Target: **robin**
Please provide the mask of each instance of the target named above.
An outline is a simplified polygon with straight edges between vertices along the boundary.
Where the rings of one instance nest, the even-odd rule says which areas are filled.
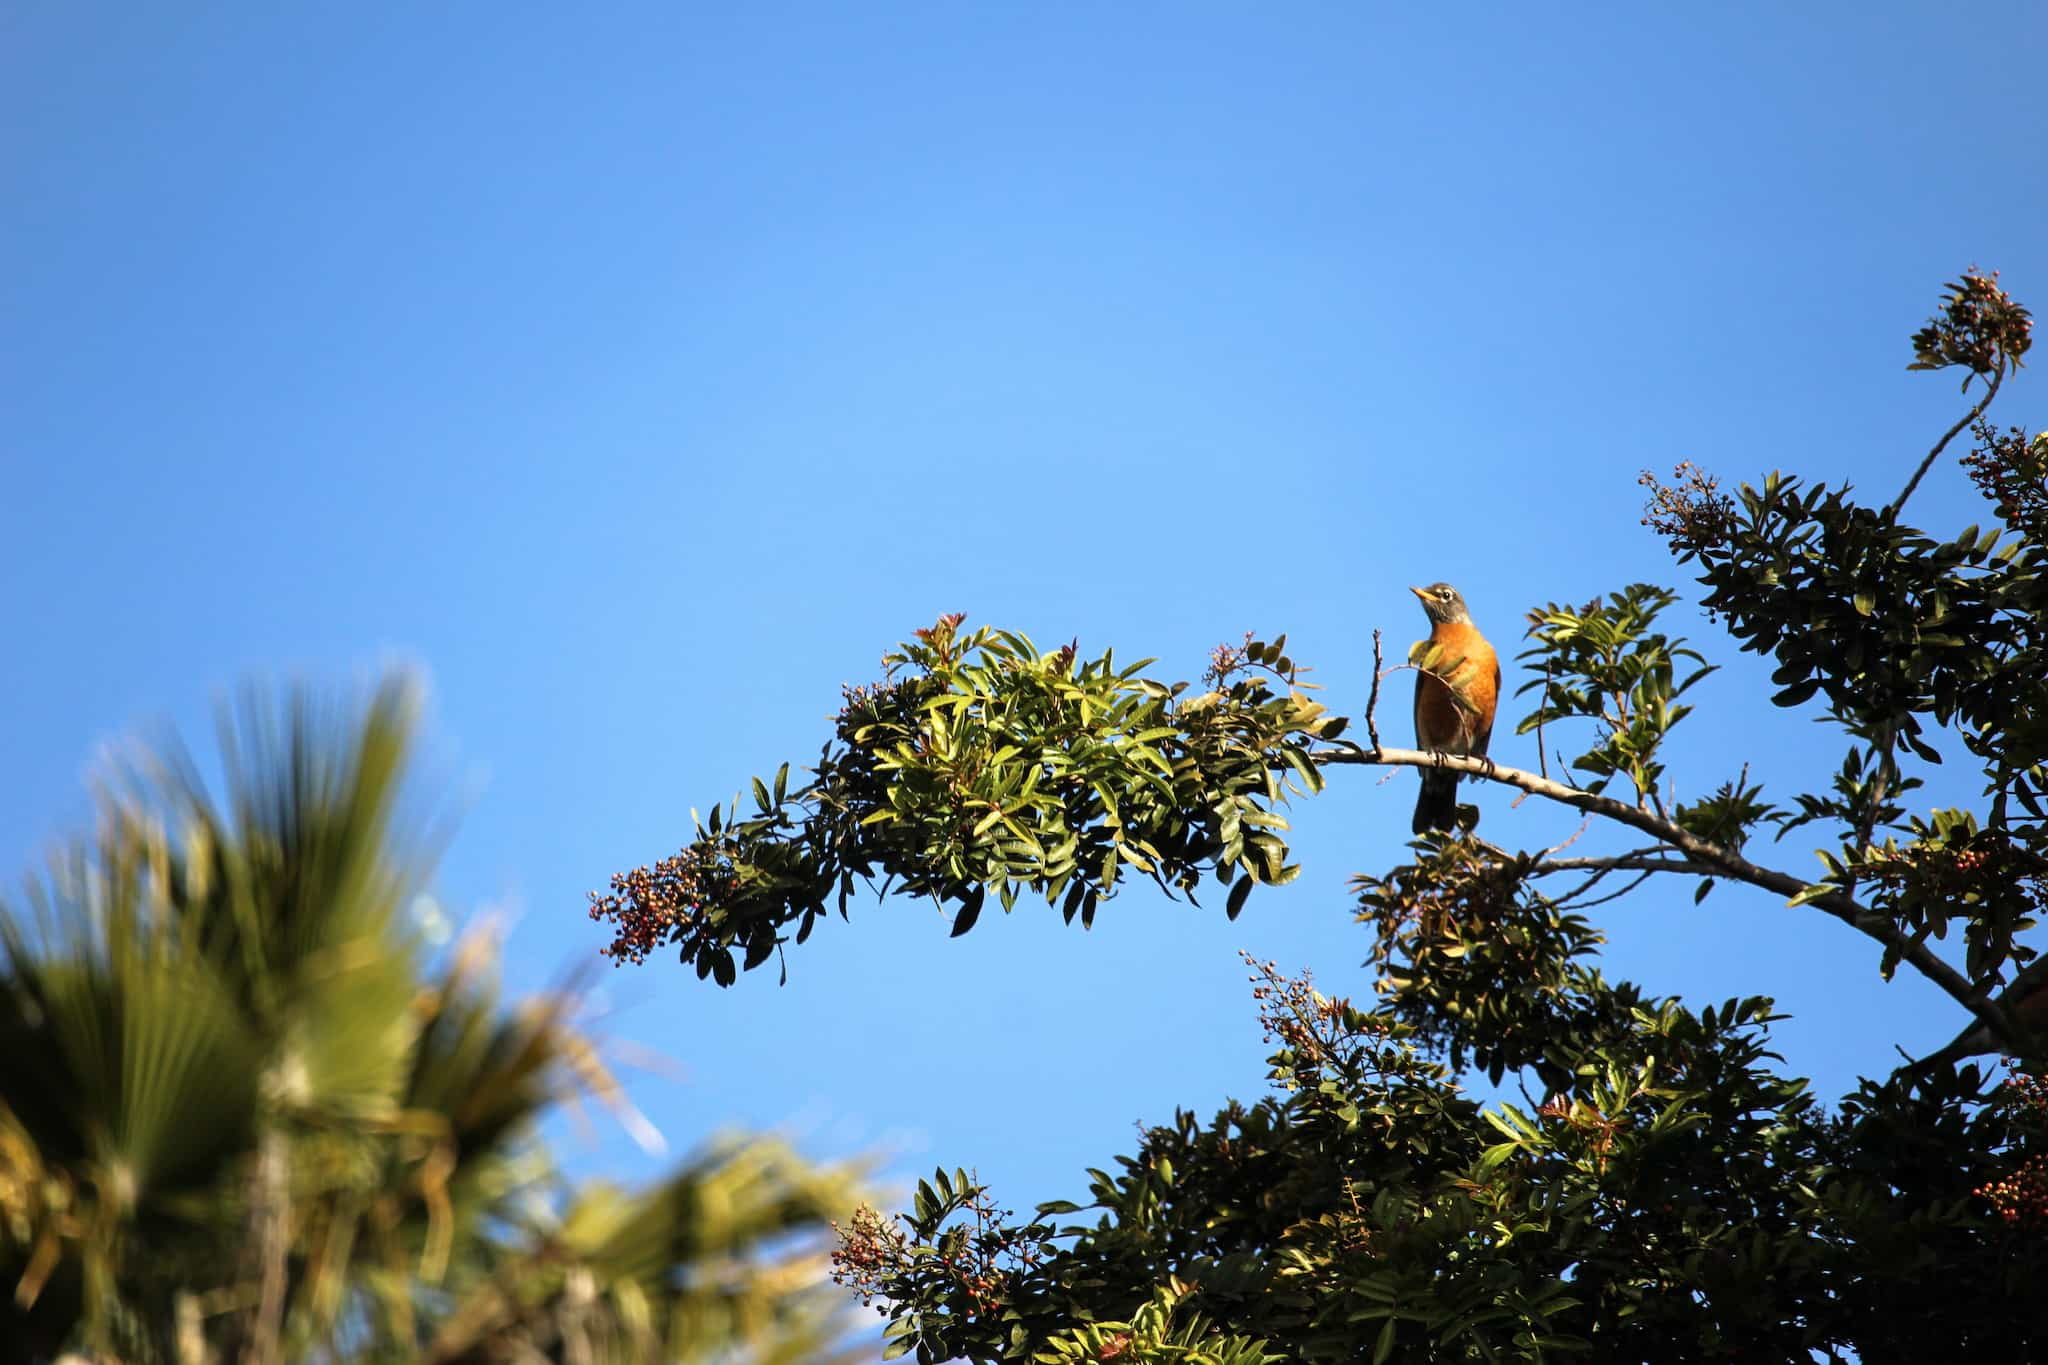
[[[1460,755],[1486,755],[1498,700],[1500,672],[1496,653],[1474,625],[1460,592],[1447,583],[1440,583],[1410,589],[1420,600],[1433,628],[1428,642],[1419,642],[1410,656],[1420,664],[1414,703],[1414,720],[1418,746],[1425,750]],[[1441,769],[1424,769],[1411,829],[1418,835],[1430,830],[1454,830],[1457,824],[1456,790],[1461,774]]]

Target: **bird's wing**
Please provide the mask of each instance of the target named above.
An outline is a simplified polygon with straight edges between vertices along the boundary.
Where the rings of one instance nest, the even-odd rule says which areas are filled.
[[[1487,708],[1482,711],[1482,720],[1475,733],[1473,743],[1469,752],[1475,756],[1486,756],[1495,717],[1494,708]],[[1493,692],[1496,708],[1498,703],[1500,680],[1500,669],[1497,658],[1493,665]]]
[[[1411,712],[1414,733],[1418,747],[1428,747],[1423,737],[1423,725],[1421,712],[1424,689],[1428,680],[1428,674],[1418,669],[1416,673]],[[1409,656],[1412,661],[1422,658],[1430,642],[1425,640],[1411,644]]]

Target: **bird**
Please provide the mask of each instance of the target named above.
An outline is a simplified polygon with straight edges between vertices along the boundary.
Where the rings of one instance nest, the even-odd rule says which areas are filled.
[[[1414,702],[1414,721],[1418,747],[1429,751],[1478,757],[1486,754],[1495,717],[1501,675],[1496,653],[1472,622],[1466,603],[1456,588],[1442,581],[1426,587],[1412,587],[1431,623],[1430,638],[1416,645],[1410,656],[1420,664]],[[1411,831],[1419,835],[1432,830],[1452,831],[1457,825],[1456,790],[1461,774],[1440,768],[1424,768]]]

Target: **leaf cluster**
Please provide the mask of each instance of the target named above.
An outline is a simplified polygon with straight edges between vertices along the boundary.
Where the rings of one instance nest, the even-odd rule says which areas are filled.
[[[1046,1204],[1030,1221],[976,1226],[975,1237],[1034,1249],[981,1281],[980,1298],[965,1302],[949,1269],[944,1219],[988,1197],[978,1184],[919,1206],[880,1274],[896,1344],[922,1361],[1075,1359],[1072,1348],[1160,1350],[1132,1330],[1148,1306],[1198,1307],[1212,1328],[1181,1347],[1262,1349],[1289,1360],[1797,1359],[1854,1349],[1864,1360],[1905,1359],[1892,1345],[1929,1349],[1930,1325],[1904,1315],[1909,1277],[1932,1273],[1929,1245],[1955,1257],[1953,1274],[1988,1274],[1966,1297],[1986,1310],[2045,1268],[2044,1247],[2018,1238],[1975,1191],[2020,1170],[2041,1145],[2029,1122],[1876,1090],[1836,1119],[1770,1065],[1768,1000],[1737,1000],[1703,1009],[1613,995],[1595,975],[1573,977],[1561,1010],[1623,1025],[1558,1042],[1562,1081],[1539,1103],[1478,1106],[1418,1051],[1395,1011],[1367,1013],[1262,967],[1255,988],[1274,1051],[1275,1095],[1250,1107],[1232,1104],[1205,1125],[1188,1113],[1146,1131],[1136,1153],[1093,1175],[1091,1205]],[[2012,1349],[2028,1329],[1991,1313],[1945,1329],[1972,1349]],[[1955,1124],[1979,1159],[1911,1175],[1893,1148],[1909,1147],[1930,1163]]]
[[[1633,1003],[1625,988],[1604,1020],[1573,1011],[1588,999],[1610,997],[1585,962],[1604,939],[1588,919],[1561,906],[1531,883],[1534,857],[1504,857],[1470,840],[1425,839],[1420,856],[1383,877],[1364,873],[1353,878],[1359,921],[1374,930],[1368,966],[1375,970],[1385,1012],[1406,1022],[1419,1040],[1446,1056],[1454,1070],[1476,1069],[1498,1083],[1505,1074],[1533,1067],[1550,1083],[1563,1083],[1574,1055],[1557,1051],[1569,1041],[1621,1031],[1625,1023],[1611,1012]]]
[[[1655,798],[1664,770],[1656,755],[1669,731],[1693,709],[1677,700],[1713,670],[1696,651],[1654,629],[1658,615],[1678,599],[1671,591],[1648,584],[1635,584],[1576,608],[1551,604],[1530,613],[1530,646],[1519,657],[1536,677],[1516,692],[1538,692],[1538,706],[1516,726],[1518,735],[1570,720],[1592,720],[1595,741],[1568,766],[1593,778],[1590,790],[1602,791],[1617,774],[1628,778],[1639,802]]]
[[[885,658],[887,676],[873,687],[851,689],[810,781],[792,789],[786,764],[770,782],[753,781],[751,814],[715,807],[689,846],[665,862],[614,877],[609,895],[593,894],[592,915],[615,925],[614,959],[637,961],[665,945],[722,985],[765,961],[786,941],[804,942],[833,907],[843,916],[861,883],[930,899],[951,910],[955,935],[971,930],[991,896],[1007,912],[1029,893],[1086,925],[1133,874],[1191,902],[1206,877],[1227,888],[1225,910],[1235,918],[1255,885],[1283,885],[1299,875],[1286,844],[1288,795],[1322,789],[1313,746],[1341,735],[1344,724],[1308,696],[1282,640],[1249,643],[1220,660],[1204,693],[1143,677],[1150,659],[1119,667],[1111,653],[1083,660],[1073,645],[1043,652],[1021,635],[986,627],[963,634],[960,617],[948,615]]]
[[[1972,268],[1947,286],[1940,313],[1912,336],[1914,358],[1908,369],[1928,371],[1961,366],[1966,372],[1961,386],[1965,392],[1974,379],[2002,374],[2021,365],[2031,343],[2031,314],[1997,286],[1997,272],[1985,275]]]
[[[2021,1309],[2048,1263],[2044,1111],[2028,1082],[1991,1090],[1974,1066],[1918,1092],[1870,1083],[1832,1116],[1773,1065],[1770,1001],[1750,998],[1697,1009],[1612,987],[1571,960],[1587,949],[1561,940],[1537,970],[1555,983],[1549,1084],[1540,1102],[1477,1104],[1419,1050],[1404,996],[1444,988],[1404,979],[1370,1013],[1260,964],[1253,987],[1273,1051],[1274,1094],[1252,1106],[1232,1103],[1205,1125],[1186,1112],[1145,1132],[1136,1152],[1093,1176],[1090,1205],[1046,1204],[1027,1222],[980,1217],[948,1242],[947,1219],[988,1203],[987,1191],[964,1176],[921,1196],[875,1276],[896,1349],[922,1360],[1071,1360],[1075,1343],[1162,1360],[1180,1359],[1134,1331],[1148,1304],[1201,1309],[1209,1336],[1182,1339],[1188,1349],[1263,1349],[1288,1360],[1913,1360],[1947,1352],[2023,1354],[2035,1336]],[[1029,1248],[998,1265],[963,1248]],[[960,1266],[974,1267],[973,1297],[961,1290]]]
[[[1837,826],[1839,847],[1820,851],[1827,874],[1813,892],[1848,890],[1868,880],[1880,905],[1916,940],[1944,936],[1957,920],[1967,929],[1969,975],[1981,979],[2032,956],[2020,936],[2037,922],[2043,857],[2048,857],[2048,678],[2048,546],[2005,484],[2009,524],[1985,533],[1974,525],[1943,541],[1898,522],[1892,508],[1862,506],[1847,489],[1830,489],[1775,472],[1733,499],[1728,537],[1714,546],[1673,547],[1700,567],[1705,606],[1722,616],[1741,647],[1776,659],[1774,704],[1790,708],[1816,699],[1853,742],[1826,790],[1800,796],[1782,831],[1819,821]],[[1944,735],[1977,760],[1990,802],[1984,829],[1950,848],[1961,813],[1909,820],[1902,798],[1922,784],[1905,763],[1941,764]],[[1980,447],[1981,482],[1996,493],[2013,460],[2031,459],[2032,446],[2012,442],[2001,451]],[[1983,894],[1952,895],[1954,877],[1994,868],[2007,877],[1982,876]]]

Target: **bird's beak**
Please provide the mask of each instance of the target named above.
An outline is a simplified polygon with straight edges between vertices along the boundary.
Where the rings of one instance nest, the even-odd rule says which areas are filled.
[[[1423,588],[1410,585],[1409,591],[1418,597],[1426,601],[1429,600],[1427,592]]]

